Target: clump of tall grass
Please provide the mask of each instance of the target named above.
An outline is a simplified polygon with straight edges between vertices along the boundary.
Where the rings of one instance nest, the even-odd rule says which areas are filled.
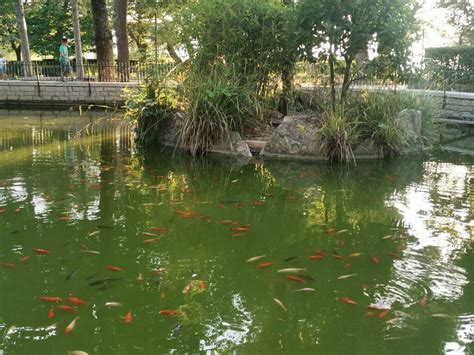
[[[246,125],[262,119],[263,109],[261,100],[256,93],[254,85],[242,83],[238,76],[230,67],[217,64],[205,71],[191,71],[183,84],[183,95],[187,114],[177,133],[181,146],[187,149],[194,155],[205,152],[216,143],[228,135],[230,131],[242,131]]]

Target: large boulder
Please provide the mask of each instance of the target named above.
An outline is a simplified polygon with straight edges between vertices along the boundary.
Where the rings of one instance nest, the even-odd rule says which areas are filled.
[[[264,148],[260,154],[263,157],[306,160],[325,160],[326,158],[321,149],[321,138],[318,134],[318,118],[314,116],[301,115],[299,116],[289,116],[285,117],[280,125],[273,132]]]
[[[235,132],[229,132],[229,135],[224,137],[221,141],[215,144],[208,152],[211,153],[215,153],[235,156],[242,157],[246,157],[251,158],[252,154],[250,150],[248,145],[242,139],[239,133]]]

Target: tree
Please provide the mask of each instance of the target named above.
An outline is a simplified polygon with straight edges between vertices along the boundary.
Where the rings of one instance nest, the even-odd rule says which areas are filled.
[[[99,81],[110,81],[113,76],[113,65],[114,61],[113,52],[113,42],[109,22],[107,5],[106,0],[91,0],[91,6],[94,32],[94,36],[99,72]]]
[[[78,0],[71,0],[71,7],[73,27],[74,37],[75,50],[76,60],[76,74],[78,79],[82,80],[84,77],[84,70],[82,58],[82,43],[81,39],[79,15]]]
[[[25,77],[32,76],[33,72],[31,59],[30,54],[30,50],[29,43],[27,26],[25,18],[23,4],[23,0],[17,0],[15,9],[17,18],[18,26],[18,30],[20,39],[22,56],[24,73]]]
[[[115,0],[115,29],[117,41],[118,72],[119,72],[120,81],[129,81],[129,43],[127,27],[127,0]]]
[[[457,29],[458,41],[458,46],[467,45],[474,45],[474,3],[470,0],[441,0],[437,3],[439,7],[447,9],[449,12],[448,22]]]
[[[378,46],[378,54],[395,58],[397,63],[405,59],[409,45],[414,38],[413,34],[417,28],[415,17],[417,7],[414,0],[356,0],[352,1],[340,0],[302,0],[299,7],[298,16],[298,22],[300,26],[298,34],[303,56],[310,61],[315,61],[315,48],[320,52],[320,57],[329,63],[331,95],[334,108],[336,100],[336,71],[338,64],[337,57],[342,58],[341,72],[343,77],[342,81],[341,98],[344,99],[352,81],[352,68],[356,55],[371,46]]]
[[[17,61],[21,61],[21,51],[19,35],[18,30],[18,23],[15,11],[15,5],[12,0],[7,0],[9,1],[4,8],[4,12],[0,18],[0,33],[2,34],[0,37],[0,47],[7,48],[11,48],[15,53]]]

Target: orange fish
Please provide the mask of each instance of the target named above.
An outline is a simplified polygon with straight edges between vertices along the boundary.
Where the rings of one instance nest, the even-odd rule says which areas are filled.
[[[121,271],[123,270],[119,267],[113,266],[107,265],[109,266],[106,266],[107,269],[111,271]]]
[[[75,308],[67,305],[59,305],[58,308],[60,311],[71,311],[75,310]]]
[[[234,224],[232,223],[235,221],[230,220],[222,220],[220,223],[224,225]]]
[[[399,258],[399,255],[395,253],[391,252],[388,252],[385,254],[394,258]]]
[[[368,315],[366,316],[373,316],[374,314],[374,312],[370,311],[369,310],[366,314]]]
[[[258,265],[259,270],[260,269],[263,269],[268,267],[276,263],[274,262],[276,261],[268,261],[270,262],[265,262]]]
[[[48,319],[50,319],[54,317],[54,308],[55,307],[51,306],[50,311],[48,313]]]
[[[64,333],[66,335],[72,332],[75,326],[76,321],[79,319],[79,316],[78,316],[65,328]]]
[[[369,305],[365,308],[371,310],[379,310],[383,311],[388,309],[387,308],[375,305]]]
[[[324,233],[327,235],[335,233],[337,230],[336,228],[329,228],[327,229],[326,229]]]
[[[334,254],[331,256],[335,259],[339,260],[343,260],[344,258],[342,256],[335,254]]]
[[[71,303],[78,305],[82,305],[87,304],[87,302],[75,297],[68,297],[67,300]]]
[[[5,264],[0,264],[0,267],[7,268],[15,268],[16,266],[15,264],[3,263]]]
[[[292,275],[288,276],[287,277],[288,280],[297,282],[301,283],[305,283],[306,282],[302,279],[296,276],[290,276]]]
[[[324,256],[326,255],[326,253],[318,249],[317,249],[313,251],[314,254]]]
[[[133,319],[132,315],[131,310],[124,316],[124,318],[123,322],[127,324],[131,323],[132,321],[132,317]]]
[[[161,315],[174,316],[179,314],[181,312],[174,310],[163,310],[159,311],[160,316]]]
[[[309,260],[319,260],[324,258],[324,255],[311,255],[313,256],[309,256],[308,259]]]
[[[23,263],[27,261],[32,257],[29,256],[23,256],[20,258],[20,262]]]
[[[159,227],[153,227],[148,229],[154,231],[159,232],[165,232],[169,230],[167,228]]]
[[[378,258],[374,256],[371,256],[371,262],[374,264],[378,264],[379,262]]]
[[[378,318],[382,319],[386,317],[389,312],[389,309],[387,309],[383,311],[379,314]]]
[[[190,291],[191,287],[191,283],[190,283],[184,287],[182,291],[183,294],[186,294]]]
[[[53,302],[58,303],[63,302],[63,299],[59,297],[53,297],[43,296],[41,297],[37,297],[38,300],[41,300],[49,302]]]
[[[419,305],[422,307],[427,307],[428,305],[428,300],[426,299],[422,299],[419,301]]]
[[[352,305],[356,305],[359,304],[355,301],[349,298],[345,297],[342,297],[338,298],[339,301],[343,303]]]
[[[199,280],[198,287],[200,289],[206,289],[207,287],[206,288],[206,284],[205,282],[201,280],[200,282]]]
[[[33,249],[33,251],[39,254],[49,254],[50,252],[49,250],[43,249]]]
[[[246,235],[245,233],[236,233],[232,234],[232,237],[240,237]]]
[[[70,216],[62,216],[57,219],[59,221],[68,221],[72,219]]]
[[[150,244],[157,241],[161,239],[161,237],[157,237],[159,238],[154,238],[143,240],[142,244],[143,243],[146,244]]]
[[[230,228],[230,230],[235,231],[246,232],[250,230],[250,228],[246,227],[234,227]]]

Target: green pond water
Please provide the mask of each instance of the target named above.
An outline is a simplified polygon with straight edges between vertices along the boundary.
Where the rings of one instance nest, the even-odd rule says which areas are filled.
[[[56,117],[35,113],[0,116],[0,336],[0,349],[6,354],[63,354],[76,350],[97,354],[216,353],[263,354],[279,353],[364,354],[474,354],[474,233],[474,156],[442,151],[383,162],[361,163],[354,169],[335,165],[255,160],[248,162],[213,156],[196,158],[161,148],[141,150],[134,147],[130,129],[119,122],[102,120],[84,129],[97,118],[61,114]],[[88,302],[82,306],[70,303],[66,298],[75,297]],[[53,304],[38,297],[60,297],[65,301]],[[68,335],[64,330],[78,316],[75,326]],[[303,268],[290,274],[277,271],[286,268]],[[78,307],[72,311],[61,311],[63,305]],[[123,322],[129,310],[133,318],[130,323]],[[119,302],[120,306],[105,306],[109,302]],[[34,249],[48,250],[48,254],[37,253]],[[251,263],[248,258],[266,256]]]

